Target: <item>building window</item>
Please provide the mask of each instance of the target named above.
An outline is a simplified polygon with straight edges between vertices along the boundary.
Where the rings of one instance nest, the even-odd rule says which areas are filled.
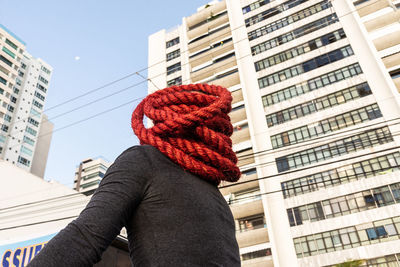
[[[7,109],[9,112],[13,112],[14,111],[14,107],[10,105],[9,106],[8,104]]]
[[[307,53],[337,41],[346,37],[345,32],[341,29],[334,32],[327,34],[296,47],[290,49],[256,62],[255,64],[255,68],[257,72],[259,71],[275,65],[296,57],[303,54]]]
[[[178,58],[180,55],[180,49],[176,50],[167,54],[166,56],[166,60],[169,61],[173,59]]]
[[[7,37],[5,42],[11,47],[16,50],[18,49],[17,45],[16,45],[11,41],[10,41]]]
[[[307,17],[322,11],[330,7],[329,1],[324,1],[319,3],[302,10],[291,15],[275,21],[271,23],[261,27],[248,33],[248,37],[250,41],[271,33],[272,32],[280,29],[298,21],[307,18]],[[265,17],[258,17],[255,19],[247,21],[246,25],[247,27],[252,25],[277,14],[276,9],[272,7],[272,11],[276,12],[271,14],[266,14]],[[296,4],[291,6],[292,8],[297,4],[301,4],[303,1],[297,1]],[[265,12],[270,12],[270,9]]]
[[[26,136],[23,137],[23,142],[32,146],[34,146],[35,141],[32,139]]]
[[[5,132],[8,132],[9,127],[7,125],[3,124],[2,126],[1,124],[1,130]]]
[[[391,189],[399,189],[400,183],[395,183],[397,184],[388,185],[347,195],[317,202],[301,206],[288,209],[287,210],[290,226],[302,225],[304,221],[310,221],[312,222],[345,215],[389,205],[397,203],[393,197]],[[400,199],[396,201],[400,204]]]
[[[39,126],[39,122],[29,117],[28,120],[28,122],[37,127]]]
[[[8,122],[10,122],[12,117],[11,116],[6,114],[5,116],[4,114],[4,120]]]
[[[265,5],[274,1],[275,0],[259,0],[249,5],[242,8],[243,15],[249,12]]]
[[[179,37],[176,38],[166,42],[166,48],[172,47],[173,46],[177,44],[179,44]]]
[[[167,68],[167,75],[169,75],[176,72],[181,70],[181,63],[179,63],[181,62],[177,63],[168,67]]]
[[[50,74],[52,72],[46,68],[47,67],[41,66],[41,70],[47,74]]]
[[[262,257],[270,256],[271,254],[271,249],[269,248],[265,248],[267,249],[264,249],[252,252],[246,253],[241,255],[241,260],[243,261],[252,259]]]
[[[350,111],[315,123],[311,125],[307,125],[275,135],[271,136],[271,142],[274,149],[299,143],[312,139],[319,136],[337,131],[341,129],[345,128],[378,118],[382,117],[382,114],[377,104],[374,104],[355,110]],[[345,151],[338,151],[339,154]]]
[[[37,131],[33,129],[28,126],[26,128],[26,132],[30,133],[31,135],[36,136],[37,135]]]
[[[21,153],[23,153],[29,156],[32,156],[33,155],[33,151],[30,149],[24,146],[21,146]]]
[[[11,57],[15,59],[15,54],[14,53],[4,46],[3,46],[2,50]]]
[[[29,167],[30,165],[30,161],[27,159],[21,156],[18,157],[18,162],[24,165]]]
[[[40,90],[45,93],[47,92],[47,89],[43,86],[41,84],[37,83],[36,87]]]
[[[262,21],[272,17],[284,11],[299,5],[303,3],[309,1],[307,0],[290,0],[283,3],[260,13],[245,20],[246,27],[248,27]],[[255,7],[253,3],[252,5],[254,6]]]
[[[347,57],[348,57],[354,54],[350,46],[347,46],[342,48],[334,50],[330,52],[291,67],[269,75],[263,77],[258,79],[260,89],[297,76],[332,63]]]
[[[12,66],[12,62],[4,57],[5,56],[0,55],[0,60],[4,62],[6,64],[11,67]]]
[[[35,91],[34,95],[38,98],[43,101],[45,100],[45,97],[36,91]]]
[[[7,84],[7,80],[0,76],[0,83],[4,84],[5,86]]]
[[[251,51],[253,55],[258,54],[288,42],[325,27],[337,22],[337,17],[335,13],[331,15],[327,16],[305,25],[294,30],[264,42],[251,47]]]
[[[349,165],[345,165],[339,168],[332,169],[307,176],[298,178],[281,183],[282,191],[285,198],[308,193],[319,190],[319,189],[331,187],[361,179],[372,177],[390,172],[397,171],[400,169],[400,152],[394,153],[374,158],[354,163]],[[392,185],[391,190],[396,201],[400,202],[400,185]],[[370,202],[374,202],[373,198]]]
[[[293,239],[297,256],[299,258],[336,251],[367,245],[379,242],[384,242],[400,238],[400,217],[394,217],[388,219],[372,222],[373,227],[365,229],[362,225],[353,226],[320,233]]]
[[[392,142],[393,138],[388,128],[389,127],[384,127],[366,131],[362,133],[332,142],[312,148],[291,154],[276,159],[277,172],[283,172],[292,169],[298,168],[347,154],[367,148],[372,147],[386,143]]]
[[[176,78],[171,80],[167,81],[167,86],[177,85],[181,85],[182,83],[182,77],[180,76]]]
[[[289,99],[299,96],[318,89],[358,75],[362,73],[361,67],[357,63],[328,73],[309,80],[305,82],[302,82],[267,95],[262,98],[263,103],[265,107],[282,102]]]
[[[35,100],[32,101],[32,102],[34,106],[39,107],[37,108],[42,109],[43,108],[43,104],[40,103]]]
[[[25,65],[27,64],[21,63],[21,67],[22,69],[26,69],[27,66]]]
[[[47,85],[48,84],[48,80],[43,77],[39,75],[39,79],[38,77],[39,81],[40,81]]]
[[[267,123],[268,127],[272,127],[279,124],[312,114],[317,112],[334,106],[343,104],[348,102],[352,100],[358,99],[365,96],[371,95],[372,93],[367,83],[363,83],[319,98],[292,107],[266,116]]]

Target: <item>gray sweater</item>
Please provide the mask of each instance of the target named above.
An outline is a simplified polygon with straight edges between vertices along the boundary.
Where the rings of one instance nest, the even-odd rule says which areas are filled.
[[[127,228],[131,261],[134,266],[220,266],[232,267],[240,266],[239,250],[235,236],[234,220],[228,205],[216,186],[185,171],[152,146],[145,145],[131,147],[121,154],[109,169],[87,206],[76,220],[72,222],[49,242],[28,266],[30,267],[65,266],[71,267],[90,266],[99,261],[103,252],[120,232],[122,226]]]

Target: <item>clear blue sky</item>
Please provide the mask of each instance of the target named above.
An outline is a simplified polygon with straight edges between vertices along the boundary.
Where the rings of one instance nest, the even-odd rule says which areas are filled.
[[[43,0],[0,0],[0,22],[26,42],[28,51],[34,56],[42,59],[53,66],[54,70],[47,98],[45,109],[50,108],[64,101],[146,67],[147,63],[147,41],[149,35],[164,28],[168,29],[181,23],[183,17],[195,13],[198,7],[209,2],[204,0],[178,1],[141,1],[119,0],[110,1],[102,0],[71,0],[65,1]],[[91,157],[103,156],[112,162],[124,149],[139,143],[130,127],[130,116],[138,101],[90,120],[59,131],[57,129],[139,97],[144,97],[147,93],[147,82],[143,84],[64,116],[52,119],[57,115],[143,80],[136,75],[123,81],[60,107],[50,110],[46,113],[55,126],[47,164],[45,180],[53,179],[72,187],[75,169],[81,160]],[[77,61],[74,57],[81,57]],[[147,77],[146,72],[141,73]]]

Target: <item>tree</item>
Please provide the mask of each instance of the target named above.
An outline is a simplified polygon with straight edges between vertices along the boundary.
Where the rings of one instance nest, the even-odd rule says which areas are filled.
[[[365,261],[366,260],[357,259],[359,260],[349,260],[345,262],[338,264],[335,265],[335,267],[357,267],[362,265]]]

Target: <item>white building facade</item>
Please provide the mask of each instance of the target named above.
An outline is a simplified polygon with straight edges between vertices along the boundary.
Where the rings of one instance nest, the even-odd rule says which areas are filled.
[[[41,129],[43,110],[52,73],[52,67],[41,59],[34,57],[25,51],[25,43],[5,27],[1,25],[0,30],[2,49],[0,66],[2,81],[0,93],[3,92],[1,105],[3,109],[0,112],[0,121],[1,125],[0,134],[0,158],[10,162],[25,170],[30,171],[32,167],[36,146],[42,136],[46,139],[51,139],[52,132],[43,133]],[[44,163],[37,163],[38,169],[35,174],[40,174],[44,173],[50,142],[43,142],[48,143],[47,147],[43,148],[42,157],[36,157],[36,161],[44,161]],[[52,126],[47,128],[52,130]],[[47,124],[53,124],[46,121]]]
[[[104,176],[108,168],[110,167],[111,163],[101,157],[98,157],[93,159],[91,158],[85,160],[80,163],[75,172],[74,187],[75,190],[82,193],[86,195],[92,195],[97,188],[101,180]]]
[[[376,0],[357,1],[341,0],[257,0],[228,0],[210,2],[191,16],[182,18],[182,24],[169,31],[162,30],[149,36],[149,92],[175,84],[208,83],[226,86],[233,94],[233,109],[230,115],[235,131],[232,138],[243,176],[238,184],[222,186],[221,191],[231,206],[237,227],[237,235],[243,266],[329,266],[351,259],[366,259],[365,266],[378,266],[372,264],[400,264],[400,182],[398,170],[400,166],[399,137],[400,104],[399,100],[400,80],[400,14],[398,1]]]

